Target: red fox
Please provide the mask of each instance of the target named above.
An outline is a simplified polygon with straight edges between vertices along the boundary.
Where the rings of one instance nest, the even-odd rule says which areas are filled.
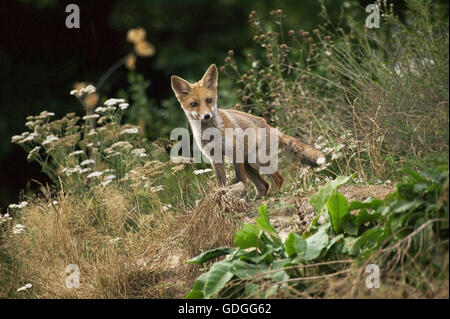
[[[225,168],[223,160],[224,156],[229,157],[230,151],[235,171],[236,182],[242,182],[247,186],[248,180],[255,186],[257,198],[268,194],[269,185],[261,175],[266,175],[269,179],[271,184],[270,191],[274,192],[282,186],[284,180],[278,170],[263,173],[264,163],[260,151],[256,157],[256,150],[263,148],[265,153],[273,151],[273,146],[266,142],[275,135],[277,148],[278,142],[296,152],[301,158],[313,165],[320,165],[326,162],[324,153],[310,145],[277,130],[268,125],[265,119],[236,110],[220,109],[217,106],[218,71],[216,65],[212,64],[199,82],[192,84],[177,76],[171,76],[171,86],[189,121],[197,145],[204,153],[208,140],[204,138],[204,134],[209,128],[217,129],[221,135],[220,143],[226,146],[219,145],[220,154],[214,154],[215,160],[210,160],[219,185],[224,186],[227,181]],[[235,135],[231,140],[227,138],[227,133],[231,130],[244,131],[251,134],[246,135],[247,139],[238,140]],[[244,154],[238,161],[238,149]],[[257,142],[263,140],[263,145]],[[211,159],[210,154],[206,155]]]

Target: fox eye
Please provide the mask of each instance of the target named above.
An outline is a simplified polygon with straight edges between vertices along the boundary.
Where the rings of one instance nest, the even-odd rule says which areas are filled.
[[[207,105],[208,104],[212,103],[212,98],[207,98],[206,101]]]
[[[195,107],[199,105],[198,104],[197,102],[191,102],[190,105],[191,107]]]

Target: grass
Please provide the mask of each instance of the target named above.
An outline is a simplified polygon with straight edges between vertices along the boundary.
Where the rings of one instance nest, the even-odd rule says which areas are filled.
[[[304,139],[327,153],[327,165],[314,168],[304,166],[291,154],[281,153],[280,164],[285,182],[279,193],[255,200],[253,189],[248,194],[238,185],[217,188],[212,173],[197,170],[206,166],[171,162],[167,154],[173,142],[162,139],[150,142],[142,138],[146,123],[136,126],[122,123],[130,103],[134,120],[145,117],[145,103],[132,102],[144,99],[146,83],[143,79],[132,81],[132,100],[103,99],[104,105],[98,108],[99,94],[81,83],[73,93],[86,108],[86,116],[81,118],[72,113],[53,121],[54,114],[46,112],[27,118],[28,131],[11,139],[27,151],[29,160],[38,162],[53,181],[53,186],[42,185],[40,194],[24,195],[20,205],[13,205],[0,215],[0,296],[8,298],[183,298],[192,288],[196,278],[210,269],[214,260],[199,267],[184,262],[205,251],[223,246],[233,246],[236,232],[245,224],[254,221],[256,207],[264,203],[270,213],[270,221],[282,238],[292,232],[307,237],[317,215],[309,200],[319,187],[341,175],[354,175],[353,184],[342,187],[340,191],[347,199],[362,201],[369,197],[382,198],[394,191],[394,184],[402,179],[404,169],[420,170],[448,160],[448,22],[434,21],[431,3],[421,0],[409,0],[406,24],[394,15],[395,7],[383,7],[384,15],[380,30],[366,30],[350,19],[338,27],[323,14],[326,24],[310,32],[302,30],[282,30],[283,11],[272,11],[273,21],[261,21],[253,11],[248,20],[254,26],[256,47],[249,51],[247,64],[237,64],[234,51],[230,51],[222,72],[234,79],[241,102],[236,108],[265,117],[267,121],[284,132]],[[448,298],[448,239],[447,250],[438,254],[422,251],[417,258],[409,258],[391,267],[383,275],[381,289],[368,290],[364,283],[366,262],[385,262],[387,251],[380,250],[362,263],[355,262],[355,256],[302,264],[301,275],[289,279],[310,283],[303,289],[286,288],[275,292],[271,297],[288,298],[381,298]],[[255,276],[252,280],[253,293],[246,297],[263,297],[273,290],[273,283]],[[80,271],[80,289],[66,288],[66,266],[76,264]],[[441,199],[448,206],[448,180]],[[243,283],[238,280],[230,283],[231,290]],[[422,257],[433,261],[426,266],[420,261]],[[441,272],[436,273],[433,263],[440,264]],[[400,244],[403,252],[408,244],[407,240]],[[30,282],[31,288],[17,290]],[[234,174],[229,166],[230,181]]]

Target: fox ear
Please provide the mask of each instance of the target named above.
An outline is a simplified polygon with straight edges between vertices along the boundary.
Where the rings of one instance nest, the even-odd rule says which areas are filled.
[[[207,88],[210,89],[216,89],[218,84],[218,72],[217,68],[215,64],[212,64],[205,73],[203,77],[200,82],[202,86]]]
[[[188,95],[191,89],[191,87],[190,83],[183,79],[177,76],[171,76],[171,86],[174,92],[177,97],[179,96]]]

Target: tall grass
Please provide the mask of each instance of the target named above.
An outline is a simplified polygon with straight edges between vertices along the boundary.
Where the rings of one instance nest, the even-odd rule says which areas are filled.
[[[234,52],[230,51],[221,70],[234,79],[240,88],[236,92],[243,101],[235,107],[265,117],[269,122],[292,134],[312,142],[329,154],[333,164],[329,169],[334,174],[351,173],[355,172],[363,179],[372,182],[376,179],[386,179],[396,175],[396,168],[403,166],[415,166],[425,157],[448,152],[448,90],[448,53],[449,43],[447,22],[433,20],[433,6],[431,1],[413,0],[407,2],[408,8],[404,23],[396,16],[394,5],[378,3],[382,11],[381,27],[377,29],[364,29],[362,21],[355,21],[351,15],[346,16],[345,23],[337,25],[329,18],[324,5],[322,14],[325,23],[311,32],[300,30],[283,30],[284,13],[280,10],[272,10],[273,21],[261,21],[254,11],[249,15],[249,23],[254,27],[255,33],[253,38],[258,46],[248,53],[248,65],[238,65],[234,59]]]

